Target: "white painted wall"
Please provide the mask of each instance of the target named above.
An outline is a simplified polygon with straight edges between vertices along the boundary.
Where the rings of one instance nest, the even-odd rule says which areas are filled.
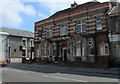
[[[0,60],[6,59],[7,55],[7,51],[6,53],[7,47],[7,33],[0,32]]]

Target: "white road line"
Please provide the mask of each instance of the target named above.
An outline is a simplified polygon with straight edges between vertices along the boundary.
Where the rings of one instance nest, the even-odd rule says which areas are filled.
[[[28,73],[23,71],[18,70],[14,70],[14,71],[24,73]]]
[[[118,79],[107,78],[97,77],[89,77],[92,78],[97,78],[107,80],[114,80],[118,81]]]
[[[50,77],[55,78],[67,80],[77,81],[82,82],[87,82],[89,81],[80,80],[72,79],[60,77],[53,76],[45,75],[41,75],[45,77]]]

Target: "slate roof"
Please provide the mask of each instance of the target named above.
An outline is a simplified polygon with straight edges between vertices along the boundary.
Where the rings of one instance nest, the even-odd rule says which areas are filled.
[[[82,4],[76,6],[75,8],[71,8],[71,7],[57,12],[51,16],[49,17],[52,17],[57,16],[62,14],[69,13],[69,12],[81,9],[93,6],[100,4],[101,3],[97,1],[95,2],[89,2]]]
[[[108,13],[109,15],[120,14],[120,4],[116,6],[111,9]]]
[[[2,27],[2,32],[7,32],[9,35],[14,36],[23,37],[34,38],[34,34],[32,32],[28,31],[21,30],[15,29],[6,28]]]

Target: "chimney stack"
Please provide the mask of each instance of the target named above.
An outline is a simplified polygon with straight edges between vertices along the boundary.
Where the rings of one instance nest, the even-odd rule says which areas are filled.
[[[75,0],[73,4],[71,4],[71,8],[76,7],[78,4],[76,2]]]
[[[119,0],[110,0],[110,2],[112,5],[112,7],[118,5]]]

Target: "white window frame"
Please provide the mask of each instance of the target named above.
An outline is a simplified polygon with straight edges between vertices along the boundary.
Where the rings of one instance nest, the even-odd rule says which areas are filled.
[[[109,55],[109,45],[106,43],[103,43],[99,44],[99,55],[102,56],[104,55]],[[108,53],[106,54],[105,49],[105,47],[106,45],[108,49],[107,50]]]
[[[27,47],[27,38],[22,38],[22,46],[25,47]],[[23,40],[25,40],[25,46],[23,44]]]
[[[80,33],[80,32],[86,32],[86,20],[79,20],[79,21],[76,21],[76,31],[77,33]],[[85,25],[85,28],[84,27],[83,25]],[[78,28],[80,31],[78,31]],[[80,26],[78,27],[78,26]],[[80,28],[80,29],[79,28]],[[85,29],[85,30],[84,30]]]
[[[68,35],[68,29],[67,28],[68,25],[67,24],[62,24],[60,25],[60,36]],[[67,30],[67,32],[65,32],[65,30]],[[64,31],[64,32],[63,31]]]
[[[30,39],[30,47],[34,47],[34,39]],[[31,44],[32,41],[32,46]]]
[[[96,17],[96,30],[102,30],[102,21],[101,18],[103,17]],[[98,23],[101,23],[99,26]]]
[[[48,38],[53,37],[53,27],[50,27],[46,29],[46,37]]]

